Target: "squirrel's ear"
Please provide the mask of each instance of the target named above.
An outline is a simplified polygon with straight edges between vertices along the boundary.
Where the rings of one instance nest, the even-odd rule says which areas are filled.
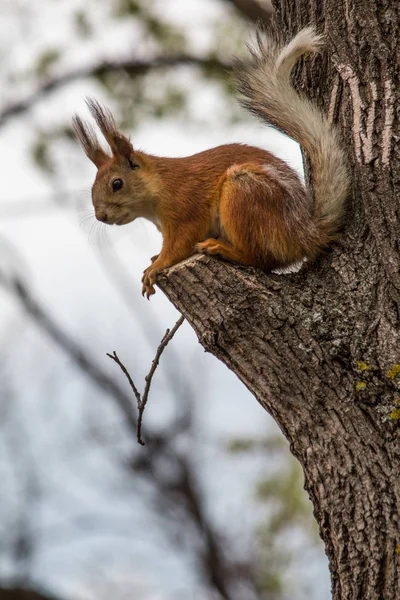
[[[123,135],[119,133],[115,133],[113,136],[112,145],[110,144],[114,155],[119,161],[123,163],[127,166],[134,169],[137,165],[136,164],[134,149],[130,141]]]
[[[77,138],[81,144],[87,156],[95,165],[98,168],[110,160],[110,158],[101,147],[92,128],[88,124],[84,124],[82,120],[77,116],[73,116],[73,128]]]
[[[100,105],[98,101],[92,98],[86,98],[86,102],[92,115],[110,147],[115,158],[129,165],[134,164],[134,150],[132,145],[128,139],[122,134],[118,132],[114,118],[110,110]]]

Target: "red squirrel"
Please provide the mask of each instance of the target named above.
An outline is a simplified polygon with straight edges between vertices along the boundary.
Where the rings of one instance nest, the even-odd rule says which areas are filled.
[[[112,113],[93,99],[87,99],[88,107],[111,150],[110,156],[102,149],[92,128],[75,115],[73,123],[75,132],[86,154],[98,170],[92,190],[92,197],[96,218],[104,223],[123,225],[141,216],[154,223],[163,235],[161,253],[152,258],[152,264],[144,271],[142,293],[149,297],[155,293],[154,284],[160,271],[185,259],[196,252],[215,255],[227,260],[260,268],[267,272],[303,259],[313,260],[337,235],[349,186],[349,175],[336,131],[318,107],[295,91],[290,80],[291,72],[299,56],[320,50],[322,39],[311,26],[299,32],[288,44],[284,42],[280,33],[275,29],[259,34],[256,48],[250,50],[250,61],[236,59],[235,79],[245,107],[301,144],[312,162],[313,190],[307,189],[293,169],[268,151],[242,144],[227,144],[183,158],[156,157],[134,149],[130,141],[118,131]]]

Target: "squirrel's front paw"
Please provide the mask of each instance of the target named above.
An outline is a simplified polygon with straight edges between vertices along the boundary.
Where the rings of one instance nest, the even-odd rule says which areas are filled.
[[[142,296],[146,296],[149,301],[151,295],[155,295],[156,291],[154,287],[154,283],[155,283],[157,278],[158,270],[152,268],[152,264],[143,272],[142,283]]]

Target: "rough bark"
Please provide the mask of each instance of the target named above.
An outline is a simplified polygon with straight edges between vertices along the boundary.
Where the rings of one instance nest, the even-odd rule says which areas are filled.
[[[400,4],[395,0],[330,0],[325,1],[284,0],[276,6],[279,23],[292,34],[310,22],[326,33],[326,54],[299,67],[297,82],[323,106],[342,130],[353,175],[353,190],[341,241],[315,264],[305,266],[298,274],[271,275],[198,255],[170,269],[160,280],[160,287],[193,326],[201,344],[233,370],[280,426],[304,470],[306,488],[310,496],[330,562],[333,599],[400,600],[400,461],[400,191],[399,56]]]
[[[257,0],[224,0],[235,7],[242,16],[256,24],[268,24],[274,12],[270,1],[265,1],[261,3]]]

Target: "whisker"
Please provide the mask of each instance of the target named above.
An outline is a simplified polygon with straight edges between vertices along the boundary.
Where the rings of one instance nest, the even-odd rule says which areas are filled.
[[[106,225],[102,223],[99,229],[98,230],[98,248],[101,254],[105,243],[106,241]]]
[[[80,219],[80,225],[81,227],[88,223],[89,222],[93,219],[95,219],[95,218],[94,214],[90,214],[85,216]]]
[[[94,229],[93,228],[92,241],[91,246],[95,248],[96,250],[98,247],[98,237],[99,227],[99,223],[100,222],[96,221]]]
[[[108,231],[107,226],[104,226],[103,229],[103,238],[107,247],[110,248],[114,247],[113,246],[112,242],[108,234]]]
[[[104,240],[105,242],[105,238],[104,236],[106,235],[105,230],[107,226],[103,223],[99,221],[96,231],[96,244],[97,248],[101,253],[103,245]]]
[[[95,217],[92,213],[91,215],[88,215],[81,217],[80,222],[82,224],[93,219],[95,219]]]
[[[96,228],[96,246],[97,248],[101,248],[102,235],[103,223],[99,222],[97,227]]]
[[[96,229],[96,227],[98,223],[97,221],[94,221],[90,229],[88,237],[88,242],[90,246],[92,246],[93,238],[93,233]]]
[[[101,250],[105,238],[104,236],[106,235],[105,230],[107,226],[103,223],[98,221],[98,225],[96,233],[96,239],[98,248]]]
[[[80,190],[76,193],[81,197],[89,197],[91,195],[91,191],[86,189],[82,190]]]
[[[107,236],[105,228],[106,227],[104,224],[104,226],[100,228],[99,232],[100,242],[100,247],[102,247],[107,240]]]
[[[103,225],[103,223],[99,222],[97,222],[97,226],[95,230],[96,242],[96,246],[99,248],[101,244],[101,233]]]

